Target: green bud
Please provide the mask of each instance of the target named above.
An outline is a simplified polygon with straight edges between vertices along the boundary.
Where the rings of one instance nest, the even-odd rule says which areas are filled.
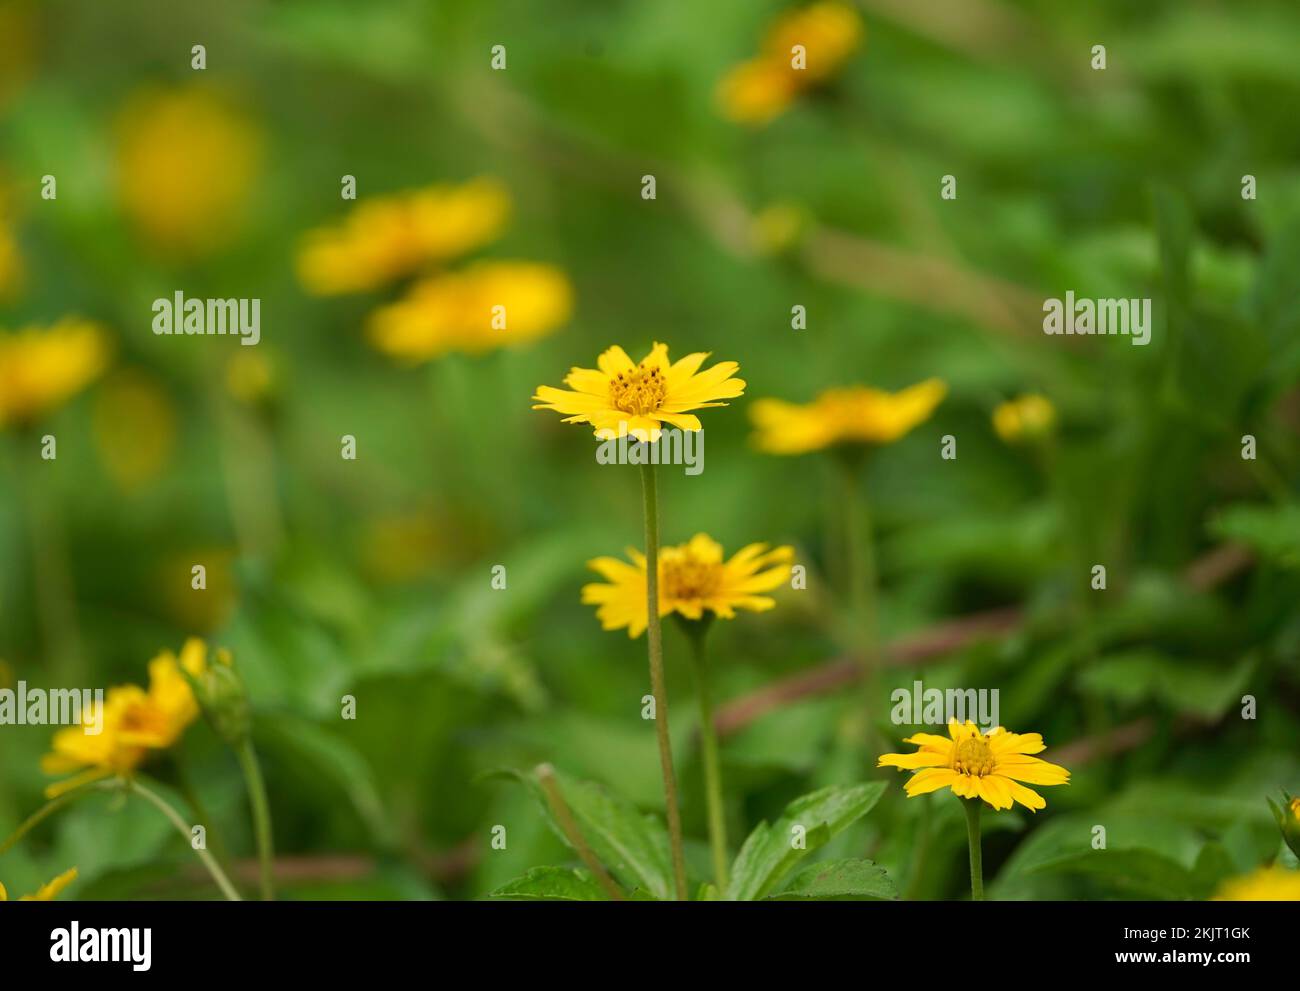
[[[212,661],[198,677],[183,672],[206,719],[220,738],[230,746],[237,747],[247,740],[251,731],[251,708],[245,683],[234,667],[229,651],[217,650]]]
[[[1284,840],[1290,849],[1300,858],[1300,797],[1294,797],[1284,790],[1282,792],[1283,799],[1280,805],[1270,798],[1268,801]]]

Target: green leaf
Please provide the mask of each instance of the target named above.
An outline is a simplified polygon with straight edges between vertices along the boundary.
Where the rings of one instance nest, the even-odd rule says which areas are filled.
[[[847,859],[813,864],[798,873],[790,884],[780,893],[768,897],[774,900],[892,900],[897,898],[896,888],[884,869],[867,860]]]
[[[597,784],[575,780],[556,770],[555,775],[561,792],[587,845],[595,856],[629,893],[640,888],[656,899],[665,900],[670,897],[671,879],[669,840],[666,829],[656,817],[642,814],[632,803]],[[535,774],[511,771],[505,772],[526,784],[534,795],[553,829],[567,845],[570,841],[554,817],[544,791]]]
[[[525,900],[564,901],[598,901],[607,900],[609,896],[585,870],[546,866],[531,869],[522,877],[513,880],[491,892],[491,898]]]
[[[1100,875],[1110,885],[1118,889],[1149,897],[1177,899],[1192,899],[1204,896],[1203,885],[1194,873],[1163,854],[1149,849],[1134,848],[1125,850],[1088,850],[1046,862],[1035,869],[1039,871]]]
[[[825,844],[835,835],[864,815],[876,804],[885,788],[885,782],[875,782],[853,786],[831,786],[798,798],[789,804],[775,824],[760,823],[747,838],[733,865],[728,894],[732,900],[755,900],[768,895],[799,860]],[[803,829],[803,843],[797,847],[793,843],[795,826]]]
[[[1251,504],[1237,504],[1227,507],[1212,520],[1209,527],[1211,534],[1222,539],[1240,541],[1263,556],[1285,567],[1300,568],[1300,504],[1290,503],[1279,506]]]

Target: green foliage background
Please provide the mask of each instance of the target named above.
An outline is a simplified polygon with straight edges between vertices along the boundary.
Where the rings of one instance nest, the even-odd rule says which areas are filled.
[[[285,898],[479,898],[542,865],[576,865],[526,789],[484,773],[546,761],[656,814],[663,809],[653,731],[640,719],[645,642],[603,632],[578,596],[588,558],[641,544],[637,472],[597,466],[586,431],[529,409],[529,395],[614,342],[641,353],[655,340],[740,361],[747,396],[709,414],[705,473],[662,472],[665,542],[705,530],[732,549],[754,540],[791,543],[814,572],[822,568],[833,479],[821,460],[765,458],[749,445],[746,405],[763,395],[805,401],[830,384],[899,387],[939,375],[952,390],[933,420],[871,459],[866,474],[879,540],[884,636],[892,639],[983,608],[1024,605],[1020,630],[882,677],[874,726],[852,688],[783,705],[724,741],[732,846],[798,795],[829,785],[888,782],[878,806],[812,856],[876,860],[907,898],[960,898],[967,889],[962,817],[950,793],[906,801],[898,772],[874,770],[875,748],[900,749],[884,700],[899,685],[998,687],[1003,724],[1059,745],[1089,739],[1069,787],[1046,789],[1047,811],[986,814],[985,870],[993,898],[1207,897],[1223,878],[1283,855],[1264,796],[1300,786],[1300,400],[1300,144],[1293,4],[954,2],[906,24],[865,0],[866,43],[835,83],[756,133],[719,118],[712,90],[727,68],[751,54],[780,4],[370,0],[40,5],[36,66],[0,122],[0,155],[29,278],[26,292],[0,310],[7,329],[77,311],[113,329],[118,363],[161,381],[178,415],[177,444],[163,474],[129,494],[116,485],[95,448],[92,389],[49,420],[60,458],[40,471],[41,498],[61,517],[90,686],[143,680],[146,660],[195,632],[231,649],[251,686],[280,854],[294,860]],[[400,369],[365,346],[359,327],[376,298],[309,299],[295,283],[292,258],[303,231],[338,215],[340,174],[367,195],[492,173],[513,190],[517,216],[491,254],[560,264],[576,284],[577,315],[535,347]],[[178,263],[136,241],[110,194],[112,118],[142,83],[189,83],[190,44],[208,46],[207,79],[235,94],[268,135],[250,219],[235,245],[198,263]],[[227,495],[245,435],[226,432],[220,382],[233,340],[155,338],[148,305],[179,288],[192,295],[261,297],[264,347],[280,372],[273,409],[234,422],[268,432],[284,540],[271,554],[243,548]],[[26,891],[74,863],[82,874],[72,898],[211,897],[189,854],[151,809],[87,799],[0,860],[10,892]],[[725,701],[842,655],[816,588],[714,629],[718,698]],[[1045,338],[1034,316],[982,320],[980,304],[947,306],[954,272],[995,280],[1006,296],[1153,297],[1153,343]],[[39,463],[9,435],[0,491],[0,651],[11,678],[50,684],[50,658],[37,620],[19,475]],[[831,279],[804,251],[738,251],[728,204],[755,210],[794,203],[815,223],[899,253],[841,257],[847,276]],[[252,853],[239,771],[205,726],[193,727],[178,756],[229,852]],[[696,726],[684,640],[667,628],[668,685],[693,874],[708,875]],[[198,547],[232,551],[233,610],[202,629],[169,607],[161,568]],[[48,728],[0,729],[0,835],[39,805]],[[1025,390],[1047,394],[1062,414],[1059,444],[1048,461],[1000,443],[989,426],[993,405]],[[432,537],[402,581],[384,581],[370,564],[375,522],[415,513],[433,521]],[[1209,591],[1185,581],[1188,565],[1227,540],[1249,547],[1254,563]],[[1108,753],[1104,734],[1138,721],[1139,738]],[[1088,567],[1107,563],[1109,589],[1089,592]],[[491,45],[507,45],[509,70],[488,72]],[[58,201],[36,197],[44,173],[58,175]],[[337,457],[341,434],[358,437],[358,461]],[[958,176],[958,200],[938,199],[941,175]],[[937,457],[941,435],[958,437],[957,461]],[[489,588],[491,565],[507,565],[508,591]],[[1245,433],[1259,438],[1260,461],[1240,459]],[[356,721],[337,718],[342,694],[358,698]],[[1091,45],[1107,45],[1109,68],[1089,69]],[[808,307],[808,330],[789,329],[793,304]],[[659,177],[658,200],[639,197],[644,173]],[[1245,173],[1258,177],[1258,200],[1240,198]],[[488,848],[495,824],[507,826],[507,850]],[[1257,719],[1239,718],[1244,694],[1258,699]],[[1096,824],[1107,827],[1108,851],[1090,848]],[[179,790],[176,768],[153,769]]]

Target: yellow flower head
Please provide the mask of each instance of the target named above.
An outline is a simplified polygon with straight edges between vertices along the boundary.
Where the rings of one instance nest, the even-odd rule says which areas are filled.
[[[62,404],[100,375],[107,363],[109,348],[106,335],[98,325],[76,318],[67,318],[49,327],[29,327],[12,334],[0,333],[0,428],[17,423],[27,423]]]
[[[930,416],[947,392],[947,385],[939,379],[930,379],[895,393],[858,386],[824,391],[811,404],[801,405],[775,399],[761,399],[749,409],[756,428],[755,442],[760,449],[776,454],[801,454],[841,444],[864,444],[881,445],[896,441]]]
[[[170,651],[163,651],[149,663],[150,684],[147,692],[136,685],[115,686],[107,690],[101,712],[93,701],[91,711],[83,714],[82,726],[65,728],[55,733],[51,752],[42,758],[42,771],[51,775],[81,772],[74,777],[50,786],[46,791],[50,798],[98,778],[129,774],[145,760],[151,750],[165,749],[173,745],[199,714],[199,708],[180,668],[197,677],[205,671],[207,648],[203,641],[193,637],[184,644],[179,659]],[[103,716],[99,733],[87,733],[85,727],[97,724]]]
[[[993,412],[992,420],[995,431],[1004,442],[1013,443],[1040,438],[1049,434],[1055,424],[1056,416],[1054,405],[1045,397],[1037,394],[1027,394],[999,404]]]
[[[435,185],[414,191],[367,199],[356,206],[340,224],[315,229],[305,236],[296,264],[301,282],[308,291],[319,296],[371,291],[431,263],[442,263],[496,239],[509,216],[511,203],[508,191],[496,180],[484,176],[459,185]]]
[[[663,424],[685,430],[701,430],[700,421],[689,410],[728,405],[717,400],[742,396],[746,382],[732,376],[740,367],[735,361],[722,361],[701,372],[700,368],[710,354],[703,352],[692,353],[670,364],[667,345],[657,343],[640,363],[634,363],[624,350],[615,344],[598,357],[598,370],[573,367],[564,381],[573,392],[540,385],[534,396],[534,409],[550,409],[566,415],[564,422],[590,423],[602,440],[629,434],[641,441],[658,441]]]
[[[375,348],[402,361],[419,362],[450,352],[479,353],[505,345],[524,343],[540,338],[568,320],[573,308],[573,288],[563,272],[547,264],[492,260],[477,263],[455,272],[434,276],[416,284],[404,300],[378,309],[370,318],[368,335]]]
[[[140,233],[162,251],[200,255],[224,246],[236,232],[260,164],[262,137],[254,123],[222,99],[202,87],[193,86],[171,90],[150,90],[136,95],[128,102],[119,121],[116,169],[117,196],[126,215]]]
[[[1300,901],[1300,872],[1276,865],[1259,869],[1250,874],[1225,880],[1212,900],[1221,901]]]
[[[723,115],[737,123],[763,125],[787,109],[799,92],[831,77],[860,44],[863,32],[861,20],[852,6],[833,0],[821,0],[808,6],[792,10],[782,15],[768,30],[759,56],[745,61],[731,69],[718,85],[716,99]]]
[[[52,901],[70,884],[78,877],[77,868],[72,868],[41,887],[35,894],[22,896],[19,901]],[[0,902],[7,901],[7,893],[4,886],[0,883]]]
[[[772,598],[762,595],[789,581],[794,550],[787,546],[770,549],[763,543],[750,544],[724,562],[722,546],[704,534],[697,534],[686,544],[661,548],[658,560],[659,582],[659,611],[661,618],[675,612],[687,619],[702,620],[706,608],[721,618],[733,618],[737,608],[763,612],[776,604]],[[611,557],[599,557],[588,564],[609,582],[587,584],[582,590],[582,603],[597,606],[597,615],[604,630],[628,629],[629,637],[637,637],[647,626],[646,560],[642,553],[629,548],[630,563]]]
[[[949,738],[923,733],[907,738],[902,742],[918,745],[919,751],[909,754],[888,754],[880,756],[877,767],[890,766],[917,771],[904,786],[909,798],[950,786],[958,797],[982,799],[996,809],[1009,809],[1015,801],[1035,812],[1047,805],[1043,797],[1018,782],[1044,786],[1067,784],[1070,776],[1069,770],[1030,755],[1041,752],[1045,747],[1040,734],[1013,734],[998,726],[985,736],[969,719],[964,725],[951,718],[949,722]]]

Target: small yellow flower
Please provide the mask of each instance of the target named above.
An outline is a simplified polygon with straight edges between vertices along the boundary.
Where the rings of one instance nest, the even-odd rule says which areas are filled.
[[[138,369],[125,369],[110,376],[99,389],[93,407],[93,427],[98,452],[109,474],[122,490],[131,492],[156,479],[168,462],[174,449],[177,431],[177,415],[175,406],[165,388],[150,375]]]
[[[183,645],[179,659],[170,651],[163,651],[149,663],[150,685],[147,692],[134,684],[109,688],[102,707],[102,725],[99,733],[87,733],[83,727],[99,722],[100,711],[94,702],[91,711],[83,714],[83,725],[59,730],[54,736],[51,752],[42,758],[42,771],[52,775],[80,772],[76,776],[48,787],[45,793],[51,798],[99,778],[132,773],[146,758],[151,750],[170,748],[199,716],[198,706],[180,668],[197,677],[205,671],[207,648],[203,641],[193,637]]]
[[[512,206],[509,193],[499,181],[483,176],[460,185],[434,185],[419,190],[365,200],[355,207],[340,224],[318,228],[307,234],[299,251],[297,269],[302,286],[317,296],[371,291],[429,264],[445,262],[496,239],[507,220]]]
[[[241,348],[227,360],[225,371],[225,384],[227,392],[237,401],[250,405],[261,403],[273,395],[276,383],[276,369],[264,348]]]
[[[659,611],[661,618],[675,612],[689,620],[703,619],[705,609],[722,618],[734,618],[736,608],[763,612],[775,606],[775,600],[761,593],[770,592],[790,580],[793,549],[787,545],[770,549],[763,543],[750,544],[724,562],[722,546],[705,534],[696,534],[688,543],[659,549]],[[611,557],[595,558],[588,565],[609,582],[587,584],[582,590],[582,603],[597,606],[597,616],[605,630],[628,629],[629,637],[636,638],[647,626],[646,560],[641,552],[628,548],[630,563]]]
[[[1067,769],[1032,756],[1046,749],[1040,734],[1013,734],[998,726],[985,736],[969,719],[964,725],[949,719],[949,738],[923,733],[907,738],[902,742],[918,745],[919,751],[909,754],[886,754],[879,758],[877,767],[891,766],[917,771],[904,786],[909,798],[950,786],[958,797],[982,799],[996,809],[1009,809],[1015,801],[1035,812],[1047,805],[1043,797],[1018,782],[1044,786],[1067,784],[1071,775]]]
[[[1045,397],[1037,394],[1027,394],[999,404],[993,412],[992,420],[995,431],[1004,442],[1013,443],[1040,438],[1051,432],[1056,420],[1055,406]]]
[[[254,123],[222,98],[201,87],[193,86],[168,90],[146,90],[129,99],[118,123],[116,182],[118,200],[128,218],[145,238],[160,250],[200,256],[226,245],[237,231],[260,166],[262,135]]]
[[[25,424],[61,405],[100,375],[107,363],[109,351],[106,335],[98,325],[76,318],[67,318],[49,327],[28,327],[12,334],[0,333],[0,428],[13,424]]]
[[[1225,880],[1212,900],[1221,901],[1300,901],[1300,871],[1291,870],[1275,865],[1258,869],[1250,874]]]
[[[861,444],[882,445],[896,441],[929,417],[947,393],[947,385],[939,379],[930,379],[895,393],[858,386],[824,391],[811,404],[801,405],[775,399],[761,399],[749,409],[757,431],[754,439],[759,448],[770,453],[794,455],[827,448],[839,444]]]
[[[860,17],[850,5],[832,0],[820,0],[807,6],[788,11],[775,21],[764,37],[761,54],[734,67],[718,85],[717,100],[724,115],[735,122],[757,125],[765,124],[785,110],[800,92],[827,79],[836,73],[861,42],[863,31]]]
[[[70,884],[78,877],[77,868],[72,868],[41,887],[35,894],[22,896],[19,901],[52,901]],[[4,886],[0,883],[0,902],[6,901],[8,896]]]
[[[689,410],[728,405],[717,400],[742,396],[746,382],[732,376],[740,367],[735,361],[723,361],[699,372],[709,353],[695,352],[669,364],[667,346],[658,342],[640,363],[634,363],[621,346],[614,345],[598,356],[598,370],[573,367],[564,381],[574,392],[541,385],[534,396],[534,409],[550,409],[566,415],[564,422],[590,423],[597,437],[607,439],[627,434],[641,441],[657,441],[664,424],[684,430],[701,430],[700,421]]]
[[[378,350],[406,362],[420,362],[451,352],[479,353],[501,346],[523,343],[538,339],[567,321],[573,309],[573,289],[564,272],[547,264],[491,260],[476,263],[461,270],[431,277],[416,284],[404,299],[376,311],[370,318],[367,335]]]

